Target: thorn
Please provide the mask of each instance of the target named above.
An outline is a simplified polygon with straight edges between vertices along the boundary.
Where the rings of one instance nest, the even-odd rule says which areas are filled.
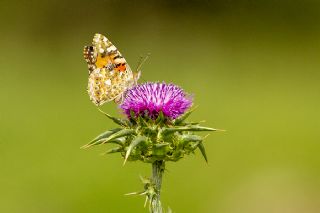
[[[147,191],[145,191],[141,193],[138,195],[142,195],[140,196],[145,195],[147,194]]]
[[[129,156],[131,151],[130,146],[126,153],[125,159],[123,165],[124,167],[125,165],[125,164]]]
[[[148,201],[148,196],[146,196],[145,203],[144,204],[144,208],[145,208]]]
[[[208,134],[204,136],[203,139],[203,140],[207,138],[210,134]]]
[[[106,115],[108,113],[106,113],[101,109],[99,108],[101,107],[97,107],[97,108],[102,114]]]
[[[144,183],[146,179],[141,175],[139,175],[141,182],[143,182]]]
[[[140,143],[144,141],[145,141],[145,137],[143,136],[139,136],[137,137],[133,140],[129,146],[129,147],[126,153],[125,158],[123,165],[124,166],[134,147],[135,147]]]
[[[124,194],[125,196],[138,195],[142,195],[140,196],[147,194],[147,192],[145,191],[141,192],[135,192]]]
[[[123,194],[126,196],[137,195],[137,192],[132,192],[130,193]]]
[[[125,166],[126,160],[128,159],[125,159],[122,166]]]
[[[80,149],[84,149],[87,148],[87,144],[82,146],[81,145]]]
[[[199,107],[199,105],[197,105],[193,107],[189,110],[192,111],[193,111]]]

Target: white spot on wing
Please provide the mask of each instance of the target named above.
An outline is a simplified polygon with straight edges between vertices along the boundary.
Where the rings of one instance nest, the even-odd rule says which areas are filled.
[[[111,86],[111,80],[109,79],[105,81],[105,84],[109,86]]]
[[[109,52],[116,51],[117,50],[115,46],[113,45],[107,48],[108,53]]]

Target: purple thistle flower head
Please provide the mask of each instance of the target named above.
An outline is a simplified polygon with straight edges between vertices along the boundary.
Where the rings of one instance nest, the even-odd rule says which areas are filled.
[[[164,116],[170,119],[174,119],[185,113],[187,109],[191,107],[192,103],[192,97],[184,92],[181,88],[173,84],[159,83],[145,83],[136,86],[128,90],[122,103],[120,107],[129,119],[130,117],[130,111],[134,111],[135,115],[147,116],[152,119],[156,119],[161,111]]]

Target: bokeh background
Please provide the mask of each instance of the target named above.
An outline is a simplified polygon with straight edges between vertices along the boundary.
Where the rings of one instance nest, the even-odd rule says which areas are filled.
[[[315,0],[265,0],[169,1],[130,1],[102,0],[80,1],[0,0],[0,62],[1,66],[0,87],[0,212],[17,213],[68,212],[148,212],[143,207],[144,197],[124,197],[125,193],[136,191],[142,188],[138,175],[150,175],[150,166],[139,162],[127,163],[124,168],[119,155],[99,156],[108,146],[85,150],[78,148],[101,132],[115,126],[104,117],[90,101],[86,93],[87,69],[82,53],[83,46],[90,43],[95,32],[104,33],[125,56],[131,67],[135,67],[140,56],[151,52],[151,57],[144,66],[141,81],[163,81],[176,83],[195,96],[195,105],[199,106],[190,119],[195,121],[206,120],[206,125],[228,130],[224,132],[210,134],[205,143],[210,164],[205,163],[199,152],[176,163],[168,163],[164,180],[162,197],[164,206],[169,206],[177,213],[201,212],[206,213],[316,213],[320,212],[320,52],[320,2]],[[103,110],[120,117],[117,106],[111,103],[103,106]]]

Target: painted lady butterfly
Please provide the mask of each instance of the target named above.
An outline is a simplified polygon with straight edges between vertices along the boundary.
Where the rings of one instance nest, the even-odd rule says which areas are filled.
[[[133,86],[137,81],[140,76],[140,71],[133,73],[131,69],[124,58],[114,45],[104,36],[100,34],[95,34],[93,39],[92,46],[85,46],[83,51],[84,57],[88,65],[89,74],[88,85],[88,92],[90,99],[95,105],[100,106],[105,103],[113,100],[118,103],[122,101],[125,91]]]

